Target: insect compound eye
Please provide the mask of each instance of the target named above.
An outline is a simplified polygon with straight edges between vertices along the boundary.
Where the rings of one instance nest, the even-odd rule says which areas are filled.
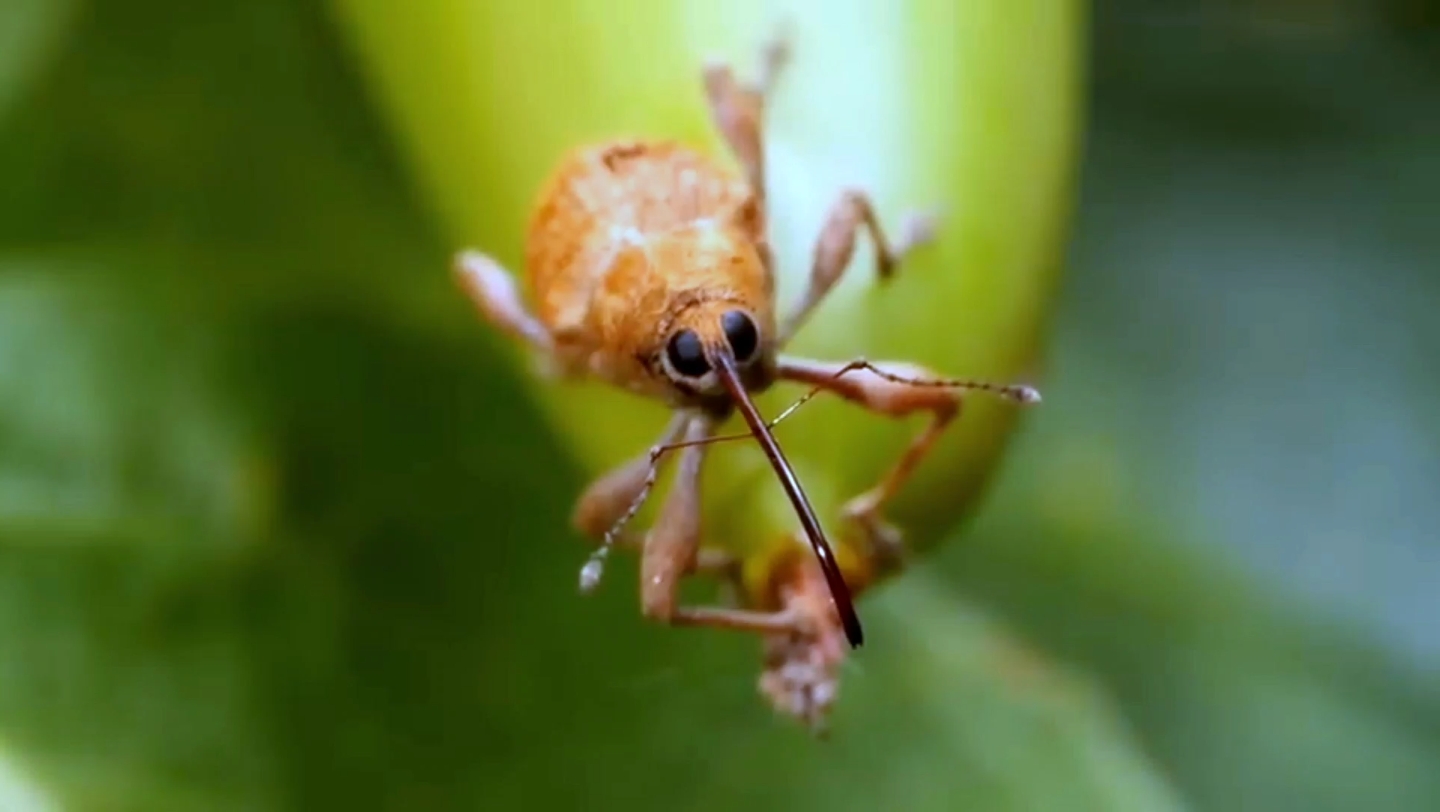
[[[753,320],[741,310],[731,310],[722,316],[721,325],[736,360],[741,363],[749,361],[757,350],[759,343],[758,330]]]
[[[668,344],[667,351],[669,363],[676,372],[687,377],[698,378],[710,371],[710,364],[704,353],[703,345],[698,335],[690,330],[683,330],[673,335]]]

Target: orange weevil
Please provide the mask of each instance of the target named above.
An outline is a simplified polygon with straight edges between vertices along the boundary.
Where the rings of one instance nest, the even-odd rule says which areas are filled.
[[[834,699],[833,671],[843,654],[839,633],[855,648],[864,640],[847,582],[789,462],[750,397],[783,380],[813,387],[801,402],[823,389],[890,418],[928,411],[933,419],[875,486],[850,500],[842,511],[882,565],[899,561],[901,534],[883,518],[884,507],[959,412],[961,390],[986,390],[1025,404],[1040,399],[1031,387],[938,379],[916,365],[817,361],[783,355],[782,350],[849,265],[860,229],[876,244],[878,277],[890,279],[906,252],[931,238],[932,222],[913,215],[898,240],[888,240],[865,193],[846,190],[835,203],[816,243],[808,288],[780,321],[775,314],[775,275],[767,234],[762,118],[768,96],[788,55],[787,39],[777,38],[764,49],[761,76],[754,86],[741,85],[724,64],[707,65],[702,76],[713,121],[743,172],[738,176],[686,145],[666,140],[623,140],[582,147],[567,153],[539,195],[526,240],[525,269],[536,311],[523,306],[511,275],[494,260],[474,252],[461,252],[454,265],[458,278],[485,318],[550,359],[564,376],[588,376],[668,404],[674,415],[655,447],[596,479],[577,500],[572,522],[600,545],[581,571],[582,591],[596,587],[606,554],[616,544],[641,550],[641,609],[647,618],[678,625],[723,627],[757,632],[767,637],[769,666],[760,686],[778,709],[815,722]],[[752,608],[677,606],[681,578],[695,572],[735,576],[735,562],[701,549],[701,475],[707,445],[726,438],[715,431],[737,409],[765,453],[797,513],[820,567],[793,567],[787,585]],[[653,526],[640,541],[624,531],[656,483],[660,465],[673,451],[679,455],[678,472]]]

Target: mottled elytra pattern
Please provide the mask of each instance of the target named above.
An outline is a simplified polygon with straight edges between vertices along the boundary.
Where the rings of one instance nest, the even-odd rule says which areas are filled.
[[[722,63],[704,68],[703,85],[714,121],[740,171],[734,172],[683,143],[660,139],[627,139],[576,148],[564,155],[540,191],[526,237],[525,269],[534,315],[522,303],[512,276],[486,255],[464,251],[455,262],[459,280],[486,319],[549,358],[566,374],[595,378],[670,405],[673,415],[654,447],[598,476],[577,499],[571,523],[600,544],[580,573],[583,592],[597,588],[612,548],[641,552],[640,604],[645,617],[668,624],[736,629],[761,634],[767,647],[759,690],[777,710],[819,727],[836,696],[844,641],[859,647],[864,635],[851,596],[903,561],[903,533],[884,519],[884,510],[960,411],[961,391],[987,390],[1021,403],[1039,400],[1032,389],[942,378],[915,364],[814,360],[780,354],[847,269],[862,231],[875,244],[877,278],[890,280],[909,251],[929,240],[933,229],[929,218],[911,216],[894,240],[888,239],[869,196],[857,188],[841,192],[815,244],[807,288],[779,322],[774,301],[774,271],[767,241],[762,119],[769,94],[790,51],[781,39],[764,48],[759,83],[745,86]],[[926,413],[931,420],[871,488],[849,500],[842,509],[854,555],[843,572],[809,500],[751,396],[781,381],[813,387],[798,403],[824,390],[887,418]],[[702,540],[702,477],[710,445],[739,436],[717,436],[716,428],[734,410],[740,413],[794,507],[799,526],[791,537],[810,541],[812,559],[789,547],[768,563],[765,578],[742,581],[739,562]],[[732,582],[743,606],[679,606],[680,581],[698,573]],[[676,476],[649,531],[636,535],[628,526],[657,485],[662,464],[678,457]]]
[[[749,195],[748,187],[721,169],[712,159],[674,141],[635,141],[581,148],[564,157],[543,188],[530,221],[525,265],[539,308],[537,315],[552,328],[562,326],[548,317],[552,301],[583,297],[582,291],[608,271],[604,259],[613,253],[619,229],[634,231],[636,236],[662,233],[703,220],[723,222],[744,205]]]

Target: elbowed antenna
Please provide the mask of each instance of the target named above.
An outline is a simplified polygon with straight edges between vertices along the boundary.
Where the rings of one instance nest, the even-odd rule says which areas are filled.
[[[821,526],[791,466],[740,379],[729,352],[716,352],[713,365],[718,377],[729,393],[772,466],[797,513],[824,575],[850,645],[855,649],[863,644],[863,631],[851,593]]]

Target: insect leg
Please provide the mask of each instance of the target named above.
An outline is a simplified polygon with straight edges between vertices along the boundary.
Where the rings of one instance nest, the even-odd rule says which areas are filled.
[[[553,351],[553,343],[549,332],[522,304],[512,275],[491,258],[476,251],[463,251],[454,258],[453,271],[465,291],[487,320],[513,337],[523,340],[536,349],[548,355]]]
[[[658,442],[645,453],[617,466],[593,480],[576,501],[572,514],[572,525],[581,533],[600,542],[601,546],[592,556],[582,573],[582,591],[589,591],[596,587],[611,546],[634,550],[642,549],[641,537],[625,529],[626,523],[639,511],[659,477],[660,468],[674,444],[681,439],[692,419],[688,413],[675,412]],[[721,575],[738,580],[738,560],[724,551],[707,549],[700,551],[694,563],[694,571]]]
[[[748,182],[756,195],[763,197],[765,189],[763,138],[763,121],[765,107],[777,81],[790,57],[790,38],[782,31],[773,36],[761,50],[761,65],[759,81],[752,85],[743,85],[735,79],[732,67],[723,63],[711,63],[704,67],[703,78],[713,122],[743,168]]]
[[[764,633],[793,632],[797,623],[795,615],[789,611],[761,612],[721,607],[677,607],[681,579],[695,566],[702,526],[701,475],[708,445],[702,443],[714,429],[711,421],[703,416],[692,417],[685,431],[685,442],[691,443],[679,449],[678,471],[660,515],[646,537],[642,554],[640,596],[644,617],[674,625],[715,627]]]
[[[780,379],[822,387],[877,414],[898,418],[922,411],[931,413],[932,419],[874,486],[847,502],[841,512],[865,534],[881,568],[890,570],[904,562],[903,532],[883,519],[883,510],[887,502],[899,491],[925,456],[929,453],[959,412],[961,390],[987,391],[1022,403],[1038,402],[1039,394],[1029,387],[992,384],[984,382],[940,379],[921,367],[909,364],[890,363],[879,365],[862,360],[846,362],[826,362],[781,356],[777,365]]]
[[[810,278],[805,292],[783,321],[778,339],[782,347],[788,342],[838,281],[850,264],[854,251],[857,232],[863,228],[867,230],[876,248],[876,273],[883,282],[893,276],[899,264],[911,250],[931,241],[934,237],[935,223],[931,216],[914,213],[905,218],[899,238],[892,243],[887,237],[879,222],[870,199],[864,192],[856,189],[844,190],[832,207],[814,247]]]

